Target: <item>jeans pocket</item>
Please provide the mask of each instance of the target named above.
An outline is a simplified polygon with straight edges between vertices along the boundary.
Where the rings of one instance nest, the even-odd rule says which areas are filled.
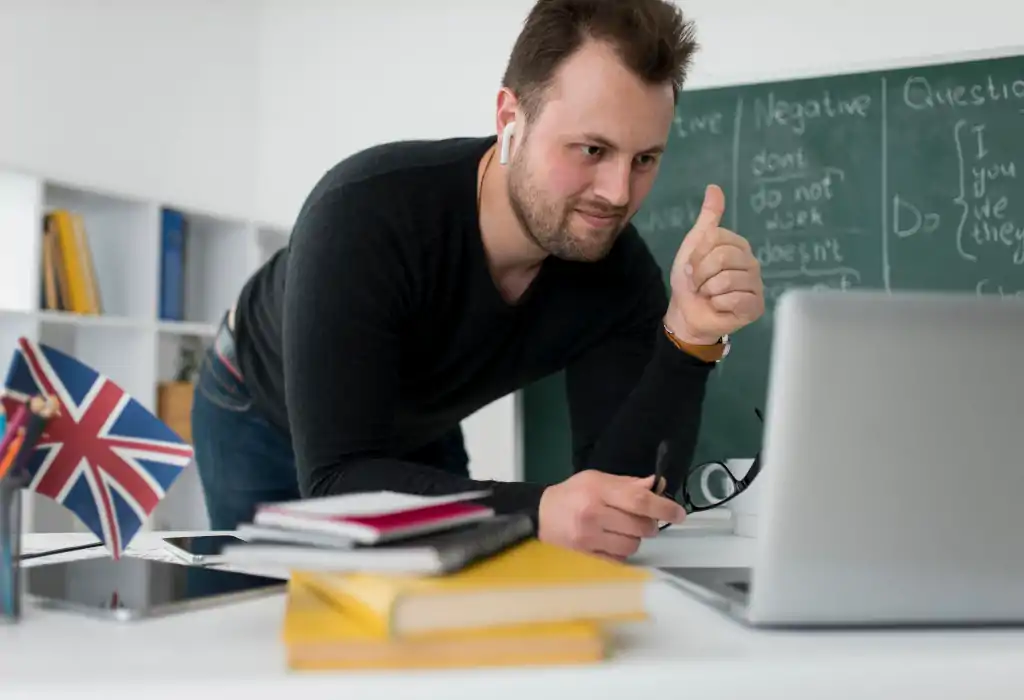
[[[197,381],[197,390],[210,402],[223,409],[238,412],[245,412],[252,407],[253,401],[251,396],[243,383],[228,370],[221,360],[208,351],[204,357]]]

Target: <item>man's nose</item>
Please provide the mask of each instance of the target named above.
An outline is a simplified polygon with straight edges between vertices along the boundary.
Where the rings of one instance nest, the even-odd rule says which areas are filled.
[[[632,165],[630,161],[623,162],[619,159],[606,161],[599,166],[595,186],[595,195],[604,200],[614,207],[625,208],[630,201],[631,187]]]

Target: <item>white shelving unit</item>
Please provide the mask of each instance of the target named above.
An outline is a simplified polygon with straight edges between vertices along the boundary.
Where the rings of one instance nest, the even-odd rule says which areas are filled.
[[[147,408],[155,412],[158,382],[174,378],[179,352],[184,344],[206,345],[250,274],[287,242],[288,231],[282,227],[192,209],[173,202],[140,199],[0,167],[0,320],[0,367],[4,374],[19,337],[24,336],[68,352],[111,378]],[[41,310],[43,215],[52,208],[67,208],[82,214],[100,291],[104,315],[98,316]],[[159,319],[161,211],[166,206],[186,215],[185,319],[179,323]],[[147,525],[153,529],[189,529],[207,526],[194,463],[178,480]],[[32,497],[24,505],[27,532],[85,530],[71,514],[43,497]]]

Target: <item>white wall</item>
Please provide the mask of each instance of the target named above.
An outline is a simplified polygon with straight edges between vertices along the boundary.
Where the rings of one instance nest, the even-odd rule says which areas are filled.
[[[495,101],[505,61],[520,24],[531,4],[530,0],[503,0],[491,3],[474,0],[384,0],[339,2],[334,0],[266,0],[260,42],[260,174],[258,186],[258,215],[265,220],[291,222],[305,195],[322,173],[341,157],[370,144],[387,140],[493,133]],[[474,477],[512,480],[521,475],[515,398],[507,397],[487,406],[463,424]]]
[[[503,0],[491,4],[474,0],[352,0],[263,0],[260,46],[260,172],[257,204],[260,217],[289,222],[312,184],[335,160],[370,143],[409,137],[440,137],[493,132],[495,98],[509,50],[533,0]],[[866,0],[856,3],[834,0],[676,0],[686,14],[696,20],[701,47],[688,86],[697,87],[803,76],[944,58],[1024,44],[1019,28],[1024,20],[1024,7],[1004,0],[975,0],[968,11],[940,12],[931,0]]]
[[[237,216],[252,215],[258,159],[257,114],[259,5],[245,0],[0,0],[0,164],[50,177]]]

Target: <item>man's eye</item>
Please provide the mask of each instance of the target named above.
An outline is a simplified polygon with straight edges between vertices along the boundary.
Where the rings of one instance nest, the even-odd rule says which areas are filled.
[[[582,148],[584,155],[592,158],[597,157],[602,153],[602,148],[598,146],[588,145],[584,145]]]

